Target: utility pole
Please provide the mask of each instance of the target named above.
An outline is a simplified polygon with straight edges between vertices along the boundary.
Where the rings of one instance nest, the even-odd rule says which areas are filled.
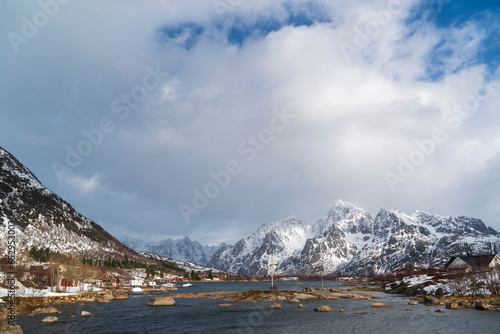
[[[273,252],[271,252],[271,291],[274,291],[274,278],[273,280],[274,272],[273,255]]]
[[[365,272],[365,288],[367,288],[367,274],[366,265],[364,266]]]

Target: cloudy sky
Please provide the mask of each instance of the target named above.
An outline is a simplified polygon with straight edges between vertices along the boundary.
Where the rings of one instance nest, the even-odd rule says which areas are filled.
[[[500,231],[500,70],[500,7],[497,0],[475,2],[463,0],[439,1],[397,0],[350,1],[214,0],[102,1],[58,0],[24,1],[4,0],[0,7],[0,144],[33,171],[43,184],[116,236],[129,235],[153,240],[187,235],[204,243],[233,242],[253,232],[260,224],[295,216],[310,224],[323,217],[334,200],[341,198],[375,214],[382,208],[396,208],[409,214],[418,209],[447,216],[474,215]]]

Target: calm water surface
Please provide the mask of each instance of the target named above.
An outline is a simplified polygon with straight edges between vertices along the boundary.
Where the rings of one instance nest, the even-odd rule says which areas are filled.
[[[409,298],[381,293],[371,293],[380,297],[378,301],[394,305],[392,308],[373,308],[369,306],[375,301],[354,300],[304,301],[305,308],[298,309],[296,304],[281,303],[282,310],[270,310],[271,302],[236,302],[234,307],[224,308],[216,306],[222,301],[201,299],[176,299],[177,305],[172,307],[152,307],[145,305],[154,295],[135,295],[126,300],[114,300],[107,304],[91,303],[55,306],[63,313],[57,315],[60,323],[52,324],[42,324],[41,320],[48,315],[18,316],[17,321],[26,333],[196,333],[388,333],[500,333],[500,312],[475,311],[471,309],[449,310],[443,308],[420,305],[408,305]],[[267,282],[240,282],[238,283],[199,283],[189,288],[179,288],[178,292],[193,292],[267,290],[271,284]],[[293,282],[278,282],[279,290],[300,290],[306,286],[321,287],[321,282],[308,282],[304,285],[298,285]],[[319,313],[311,311],[319,305],[330,305],[335,311],[330,313]],[[81,310],[89,311],[96,316],[90,318],[80,318]],[[325,282],[325,286],[336,287],[338,282]],[[434,313],[438,309],[444,309],[446,313]],[[345,313],[337,312],[341,308],[346,309]],[[369,314],[355,314],[355,312],[369,312]],[[73,320],[70,315],[78,315]],[[406,311],[407,307],[413,310]]]

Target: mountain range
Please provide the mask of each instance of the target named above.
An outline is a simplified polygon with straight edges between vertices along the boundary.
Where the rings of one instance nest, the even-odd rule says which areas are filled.
[[[415,268],[442,268],[451,256],[500,253],[500,234],[478,219],[466,217],[445,217],[420,211],[408,215],[397,210],[380,210],[374,218],[365,210],[338,199],[324,217],[309,225],[294,217],[272,223],[262,225],[255,233],[238,241],[233,247],[222,247],[216,252],[207,266],[244,275],[266,276],[270,274],[272,252],[274,259],[274,266],[276,274],[303,275],[334,274],[365,274],[382,274],[401,270],[408,266]]]
[[[212,257],[219,248],[224,247],[231,247],[223,242],[217,246],[202,245],[197,241],[193,241],[187,236],[181,239],[176,239],[174,240],[170,238],[154,242],[145,241],[141,239],[127,236],[122,236],[119,241],[138,252],[144,252],[151,253],[170,258],[178,261],[195,263],[201,265],[205,265]]]

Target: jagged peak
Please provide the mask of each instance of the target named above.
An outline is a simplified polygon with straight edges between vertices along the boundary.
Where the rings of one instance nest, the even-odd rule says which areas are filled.
[[[330,207],[330,210],[332,210],[340,208],[353,208],[360,209],[357,207],[353,204],[349,202],[345,201],[341,199],[338,199],[334,201]]]
[[[260,226],[255,233],[256,234],[264,233],[268,233],[274,229],[280,227],[284,227],[292,225],[305,225],[302,221],[294,216],[291,216],[285,219],[273,222],[266,223]]]
[[[381,223],[382,221],[386,226],[388,222],[394,221],[392,220],[394,219],[388,220],[389,217],[393,217],[400,221],[404,222],[405,224],[409,224],[414,223],[415,217],[411,216],[408,215],[401,211],[397,209],[392,209],[388,210],[384,208],[382,208],[378,213],[375,218],[375,222],[376,224]]]
[[[433,217],[441,219],[450,220],[453,218],[451,216],[448,216],[448,217],[436,214],[433,214],[422,210],[418,210],[418,209],[410,216],[415,217],[423,217],[421,216],[428,217]]]
[[[323,220],[324,222],[328,222],[330,223],[346,219],[350,219],[354,216],[363,215],[369,216],[369,214],[366,210],[362,209],[351,203],[345,201],[341,199],[337,199],[331,206],[328,212],[325,216]]]

